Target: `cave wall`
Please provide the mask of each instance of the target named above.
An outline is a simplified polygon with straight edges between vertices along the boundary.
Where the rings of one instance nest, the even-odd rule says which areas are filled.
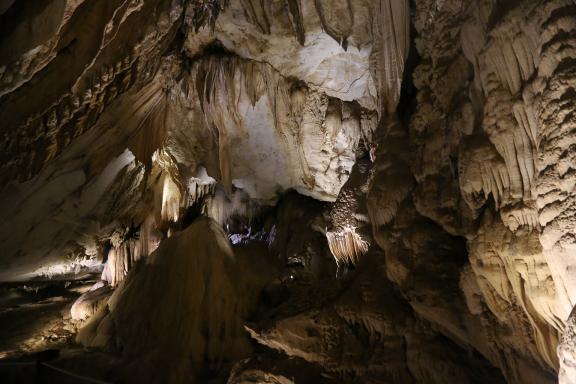
[[[510,382],[544,382],[531,367],[539,366],[542,371],[557,371],[559,362],[556,353],[557,341],[572,307],[569,271],[570,227],[568,218],[571,193],[569,156],[570,128],[569,95],[571,91],[568,60],[574,23],[572,2],[503,2],[417,1],[415,11],[414,26],[416,30],[415,47],[421,59],[412,73],[417,101],[408,124],[408,145],[414,150],[410,168],[415,185],[404,204],[442,228],[442,232],[466,238],[466,247],[455,251],[469,255],[466,262],[459,261],[458,271],[450,271],[445,262],[433,258],[447,251],[423,252],[428,246],[409,239],[395,240],[385,227],[378,230],[384,238],[379,244],[393,249],[386,255],[397,258],[403,266],[391,279],[408,285],[407,293],[415,276],[437,275],[440,287],[412,288],[415,298],[411,303],[417,312],[443,327],[454,337],[471,343],[500,368]],[[458,284],[464,295],[466,312],[457,298],[448,302],[433,300],[449,294],[448,284]],[[391,227],[404,233],[416,223],[405,220],[401,206]],[[431,298],[421,294],[429,290]],[[398,201],[398,187],[393,195]],[[406,253],[415,255],[406,260]]]
[[[291,190],[329,204],[328,212],[307,221],[305,228],[321,236],[306,242],[334,257],[339,267],[356,263],[356,273],[326,307],[308,302],[301,313],[275,314],[273,325],[250,327],[251,337],[269,348],[320,366],[334,375],[377,382],[384,376],[393,381],[474,382],[475,375],[495,378],[488,365],[496,366],[509,383],[553,382],[558,371],[568,381],[574,351],[573,319],[568,317],[575,303],[574,246],[573,113],[576,6],[572,1],[366,0],[252,0],[206,1],[148,0],[131,1],[62,0],[0,2],[0,134],[0,208],[4,219],[0,225],[0,281],[69,275],[98,268],[105,244],[112,247],[118,267],[109,262],[103,279],[116,287],[135,263],[181,229],[190,207],[202,206],[203,213],[225,227],[233,216],[255,217]],[[430,371],[439,350],[450,357],[441,373]],[[385,350],[403,350],[396,361],[387,361]],[[462,349],[479,356],[466,362],[457,357]],[[377,266],[363,273],[362,258]],[[403,316],[381,309],[392,304]],[[339,350],[350,343],[357,345],[353,352]],[[375,361],[361,365],[365,353]],[[368,283],[381,279],[386,289]],[[310,338],[305,345],[293,332]],[[366,347],[378,342],[380,350]]]

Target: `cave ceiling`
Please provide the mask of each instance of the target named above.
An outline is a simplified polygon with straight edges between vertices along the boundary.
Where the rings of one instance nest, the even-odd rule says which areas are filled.
[[[20,0],[0,0],[0,280],[3,284],[96,281],[66,308],[66,324],[74,340],[68,344],[104,351],[126,362],[107,377],[124,382],[185,382],[192,377],[230,383],[576,383],[576,316],[570,316],[576,300],[576,4],[569,0]]]

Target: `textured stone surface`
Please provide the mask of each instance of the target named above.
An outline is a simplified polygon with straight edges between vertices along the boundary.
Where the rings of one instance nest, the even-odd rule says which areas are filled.
[[[54,0],[0,2],[0,213],[0,281],[94,275],[123,291],[126,276],[156,276],[133,268],[147,263],[156,248],[179,247],[188,226],[203,214],[221,225],[239,254],[275,255],[278,277],[256,261],[257,288],[242,287],[253,296],[248,311],[240,316],[249,335],[261,345],[247,360],[231,362],[221,372],[231,372],[229,383],[266,382],[469,382],[552,383],[559,372],[561,382],[574,382],[574,306],[576,302],[575,243],[574,110],[576,63],[576,6],[573,1],[369,0],[186,0]],[[103,314],[106,291],[83,295],[71,310],[74,318],[83,320],[94,312],[101,329],[94,345],[109,346],[106,338],[114,333],[113,322]],[[206,277],[193,268],[179,282]],[[175,362],[185,367],[190,354],[189,350]],[[146,364],[173,364],[153,356]],[[206,303],[193,302],[190,311],[201,310]],[[138,303],[135,293],[125,307]]]
[[[386,1],[376,6],[364,1],[340,2],[231,1],[225,8],[223,2],[136,1],[103,3],[91,1],[53,1],[48,5],[13,5],[1,16],[8,21],[2,46],[11,53],[4,58],[0,112],[5,118],[2,127],[1,203],[6,219],[0,231],[6,255],[1,262],[13,264],[12,278],[34,276],[28,272],[48,263],[59,264],[63,254],[73,259],[82,258],[82,250],[109,236],[115,227],[142,223],[141,210],[159,195],[162,200],[162,221],[177,221],[179,211],[197,198],[197,184],[206,190],[207,180],[219,181],[228,193],[234,185],[250,198],[265,204],[274,203],[282,192],[292,188],[321,200],[334,201],[350,174],[360,141],[371,143],[380,112],[379,103],[396,104],[399,94],[402,64],[408,48],[408,15],[405,4],[390,11]],[[387,32],[370,28],[395,19],[395,48],[383,43]],[[22,30],[36,18],[46,23],[46,32],[22,37]],[[90,24],[79,26],[89,14]],[[208,178],[198,181],[202,171]],[[10,44],[9,36],[20,37]],[[151,156],[160,148],[162,155]],[[154,179],[159,171],[163,180]]]

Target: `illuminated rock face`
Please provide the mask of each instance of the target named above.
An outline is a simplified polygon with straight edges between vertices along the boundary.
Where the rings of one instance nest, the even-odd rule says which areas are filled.
[[[238,267],[225,233],[217,223],[208,219],[199,219],[184,231],[165,241],[148,259],[130,272],[123,285],[116,290],[108,302],[79,333],[79,341],[88,346],[105,346],[122,351],[133,359],[166,363],[166,372],[131,372],[130,375],[142,378],[134,381],[156,382],[146,375],[166,377],[167,382],[184,382],[191,369],[185,357],[193,359],[192,366],[197,367],[205,360],[212,363],[225,359],[242,357],[247,346],[247,339],[242,331],[240,316],[244,313],[248,295],[241,297],[234,272]],[[166,361],[168,356],[175,356],[173,363]]]
[[[536,1],[406,0],[141,0],[137,1],[53,0],[0,2],[0,213],[0,281],[96,274],[102,281],[74,305],[71,317],[82,320],[111,308],[106,295],[136,273],[157,248],[199,243],[180,237],[199,216],[207,216],[223,227],[239,248],[260,244],[281,261],[282,278],[264,289],[263,298],[245,326],[254,340],[295,359],[294,367],[276,356],[256,356],[235,366],[230,382],[252,381],[290,382],[290,371],[302,367],[304,378],[337,377],[368,382],[473,382],[478,379],[524,383],[575,382],[573,312],[576,301],[574,139],[576,5],[570,0]],[[100,319],[104,331],[95,344],[104,346],[111,322]],[[271,358],[279,363],[275,369],[264,366]],[[463,350],[474,351],[470,359],[461,357]],[[294,198],[290,189],[308,197]],[[205,304],[193,303],[193,311]]]
[[[569,270],[570,220],[561,219],[570,211],[569,169],[562,160],[569,161],[568,148],[573,144],[568,131],[562,131],[572,123],[562,112],[571,109],[569,75],[573,69],[566,59],[570,54],[562,48],[570,45],[567,30],[574,30],[573,3],[568,1],[547,2],[542,8],[536,1],[507,4],[495,2],[423,1],[416,4],[415,44],[421,60],[413,72],[417,103],[409,121],[405,146],[413,150],[412,156],[396,155],[392,159],[377,157],[382,162],[369,197],[376,241],[386,252],[389,278],[401,286],[415,311],[464,343],[473,345],[497,366],[509,382],[543,382],[558,369],[557,344],[573,302],[572,274]],[[459,244],[446,234],[466,237],[466,244]],[[464,293],[451,300],[440,299],[457,290]],[[393,153],[394,148],[383,147],[383,153]],[[443,243],[443,249],[434,249],[433,243]],[[406,177],[406,163],[413,177]]]
[[[2,45],[9,54],[3,56],[0,114],[5,117],[2,127],[2,209],[6,218],[0,232],[6,263],[12,264],[11,278],[20,278],[49,263],[58,264],[63,253],[74,259],[93,256],[85,253],[118,225],[141,222],[149,200],[162,200],[160,214],[155,213],[159,226],[178,219],[178,210],[195,199],[189,189],[202,169],[229,192],[233,186],[263,204],[273,204],[288,188],[324,201],[334,201],[351,172],[358,146],[372,143],[380,113],[398,102],[404,60],[408,51],[408,2],[350,2],[345,7],[337,1],[307,2],[267,2],[234,0],[230,2],[208,1],[148,1],[100,3],[89,1],[53,1],[50,6],[14,5],[6,9]],[[22,30],[38,17],[50,30],[24,37]],[[154,172],[162,173],[161,186],[149,173],[151,158]],[[88,14],[91,25],[82,24]],[[391,36],[395,44],[385,43]]]
[[[576,382],[576,358],[575,354],[576,348],[576,338],[574,313],[572,313],[566,322],[561,342],[558,348],[558,356],[560,361],[559,378],[559,383],[564,384],[570,384]]]

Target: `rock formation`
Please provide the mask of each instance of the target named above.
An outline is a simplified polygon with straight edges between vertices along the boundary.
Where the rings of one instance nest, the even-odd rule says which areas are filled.
[[[7,284],[92,278],[95,285],[82,291],[64,320],[77,327],[79,344],[99,350],[116,365],[107,379],[132,382],[335,383],[530,383],[575,382],[576,229],[575,150],[576,3],[569,0],[313,0],[0,0],[0,213],[0,281]]]

